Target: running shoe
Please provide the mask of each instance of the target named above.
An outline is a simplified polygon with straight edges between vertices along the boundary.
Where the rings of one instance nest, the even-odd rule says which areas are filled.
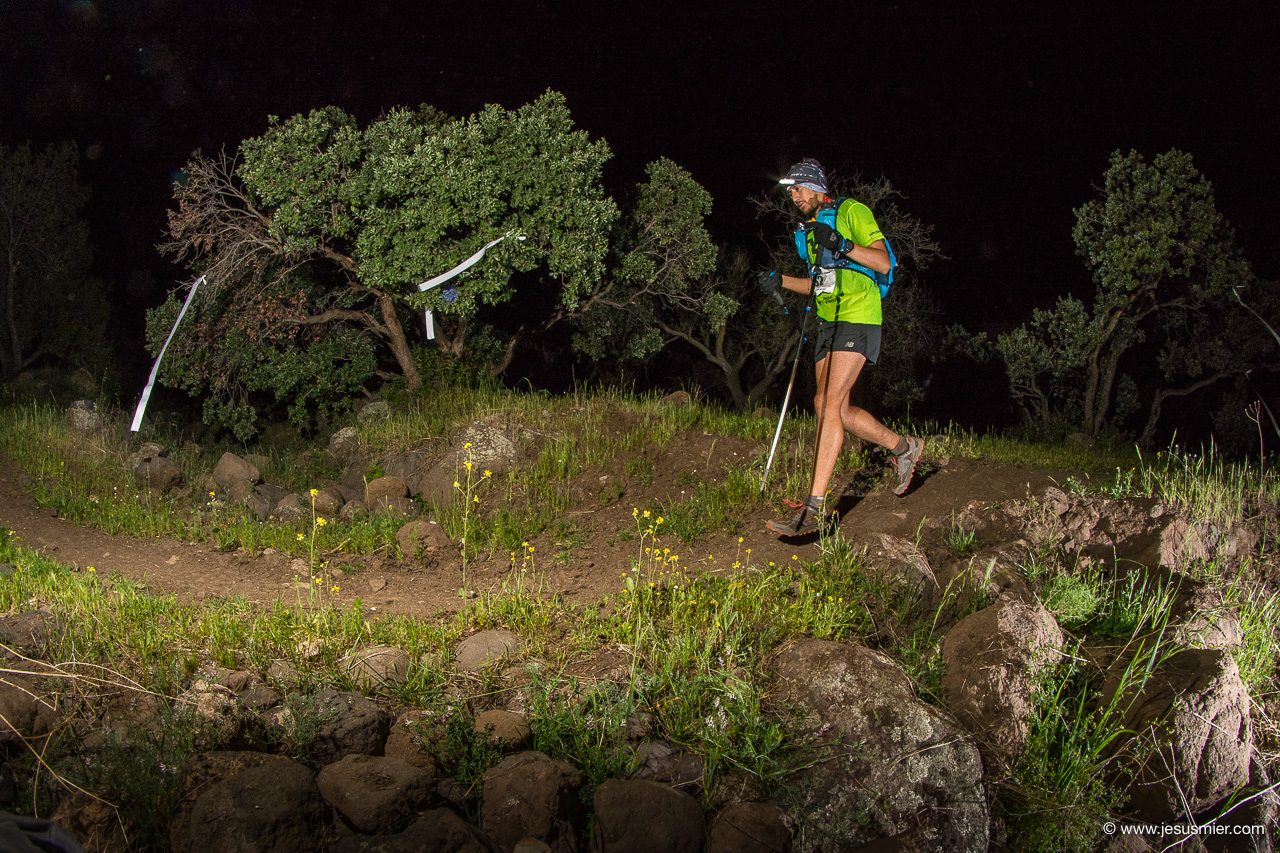
[[[774,533],[784,537],[800,537],[818,531],[822,525],[823,519],[823,512],[821,508],[815,508],[806,504],[802,504],[790,520],[785,522],[771,521],[766,522],[766,527]]]
[[[896,478],[896,482],[893,490],[895,495],[900,496],[904,495],[910,485],[915,468],[923,449],[923,441],[919,438],[907,436],[906,440],[908,444],[908,449],[900,455],[894,457],[894,466]]]

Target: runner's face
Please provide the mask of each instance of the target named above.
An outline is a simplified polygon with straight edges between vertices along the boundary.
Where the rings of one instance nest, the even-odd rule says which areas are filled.
[[[810,217],[814,215],[822,203],[823,195],[809,188],[793,184],[789,189],[792,200],[806,217]]]

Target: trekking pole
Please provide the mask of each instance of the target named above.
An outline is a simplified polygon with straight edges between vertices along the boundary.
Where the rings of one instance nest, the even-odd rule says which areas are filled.
[[[805,338],[804,334],[807,327],[807,320],[810,309],[807,303],[803,314],[801,329],[789,382],[782,406],[780,415],[760,487],[760,493],[763,494],[766,486],[775,452],[778,444],[797,373],[798,365]]]

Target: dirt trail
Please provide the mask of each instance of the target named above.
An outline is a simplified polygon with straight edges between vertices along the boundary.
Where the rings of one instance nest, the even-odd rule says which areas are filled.
[[[24,487],[28,479],[9,460],[0,460],[0,522],[16,533],[22,546],[41,550],[60,564],[106,577],[114,573],[159,592],[197,601],[206,597],[240,597],[254,605],[312,600],[321,595],[344,605],[360,599],[368,616],[404,614],[428,618],[460,609],[461,563],[456,556],[424,561],[372,556],[335,555],[331,564],[337,570],[315,585],[304,562],[280,553],[219,552],[209,544],[111,534],[74,524],[36,506]],[[869,542],[874,534],[887,533],[910,539],[940,541],[954,517],[973,501],[989,504],[1038,492],[1062,477],[1048,472],[968,460],[926,459],[906,497],[893,497],[879,471],[857,472],[836,504],[841,532],[852,541]],[[639,545],[618,533],[635,527],[631,509],[670,494],[682,466],[716,462],[700,445],[668,453],[655,478],[646,488],[633,487],[604,507],[588,491],[602,477],[597,470],[581,474],[583,502],[571,512],[578,535],[570,542],[556,542],[548,535],[534,540],[536,577],[525,576],[525,584],[574,599],[595,600],[619,589]],[[784,541],[765,530],[763,517],[744,520],[741,537],[718,534],[690,544],[664,539],[662,544],[679,553],[686,570],[732,574],[735,562],[763,567],[818,557],[817,540]],[[467,587],[474,590],[498,589],[515,578],[509,553],[483,555],[467,567]],[[723,466],[752,448],[721,449]],[[837,483],[848,479],[851,472],[837,472]]]

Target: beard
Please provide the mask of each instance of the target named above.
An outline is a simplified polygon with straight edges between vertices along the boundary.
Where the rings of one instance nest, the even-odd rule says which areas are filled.
[[[818,210],[822,203],[821,199],[805,199],[794,202],[797,207],[806,218],[812,217]]]

